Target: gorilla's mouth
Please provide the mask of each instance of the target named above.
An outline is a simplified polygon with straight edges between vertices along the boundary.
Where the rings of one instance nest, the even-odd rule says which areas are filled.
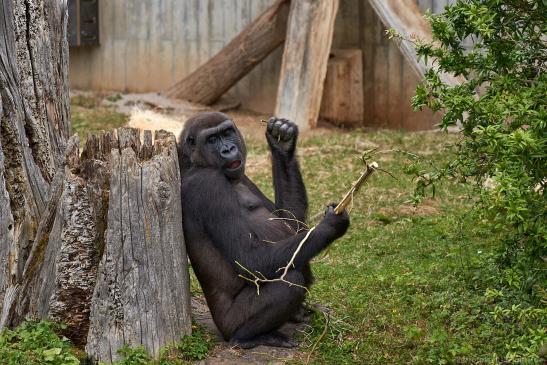
[[[241,166],[241,162],[240,160],[237,160],[230,162],[227,166],[228,169],[233,170],[234,170],[240,167]]]

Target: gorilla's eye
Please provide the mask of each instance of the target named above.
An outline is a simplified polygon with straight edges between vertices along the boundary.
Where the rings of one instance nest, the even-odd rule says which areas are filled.
[[[216,143],[217,137],[214,135],[210,136],[209,136],[206,141],[208,144],[212,144]]]
[[[192,146],[196,145],[195,144],[195,138],[193,136],[189,136],[188,138],[187,136],[186,142]]]
[[[226,137],[229,137],[233,135],[234,134],[234,130],[233,128],[229,128],[225,130],[223,134],[225,138]]]

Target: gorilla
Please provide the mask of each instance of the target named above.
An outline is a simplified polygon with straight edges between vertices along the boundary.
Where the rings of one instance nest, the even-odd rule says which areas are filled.
[[[278,281],[261,283],[259,292],[254,284],[239,275],[249,276],[241,266],[268,279],[278,278],[281,274],[279,270],[287,265],[307,231],[300,223],[305,221],[308,206],[306,192],[295,153],[298,131],[296,124],[284,119],[271,118],[267,123],[266,138],[271,152],[275,203],[269,200],[245,174],[246,148],[242,135],[228,115],[217,112],[205,112],[193,116],[187,121],[179,139],[178,150],[182,181],[181,188],[183,215],[183,228],[190,261],[202,288],[214,322],[226,341],[241,348],[250,348],[260,345],[292,347],[297,344],[276,329],[300,313],[306,290],[313,283],[309,261],[327,246],[346,232],[350,221],[347,212],[338,215],[334,213],[333,205],[328,206],[322,220],[310,234],[285,278],[289,283]]]

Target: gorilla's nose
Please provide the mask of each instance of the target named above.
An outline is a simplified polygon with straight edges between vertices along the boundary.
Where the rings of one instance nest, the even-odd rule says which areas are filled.
[[[237,147],[233,144],[229,143],[231,144],[224,144],[221,149],[221,156],[225,159],[230,160],[236,157],[237,157]]]

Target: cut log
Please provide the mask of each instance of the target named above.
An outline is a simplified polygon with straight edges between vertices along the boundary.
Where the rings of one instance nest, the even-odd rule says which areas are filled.
[[[212,104],[279,46],[284,42],[287,30],[287,21],[289,9],[289,0],[278,0],[254,21],[242,30],[230,43],[203,65],[182,80],[175,84],[164,93],[167,97],[183,99],[202,104]]]
[[[320,118],[333,122],[336,124],[352,127],[358,127],[362,125],[364,117],[362,62],[362,51],[359,49],[339,49],[331,51],[327,67],[327,73],[324,86],[320,112]]]
[[[275,115],[279,117],[287,118],[295,122],[302,131],[315,127],[319,114],[322,95],[334,27],[334,23],[338,7],[339,0],[299,0],[291,3],[287,36],[282,62]]]
[[[398,32],[406,39],[417,38],[428,42],[432,42],[432,34],[430,26],[414,1],[386,0],[369,0],[369,2],[377,14],[384,25],[388,28],[393,28]],[[418,58],[413,44],[408,41],[404,40],[396,43],[399,48],[412,67],[421,79],[427,70],[434,67],[433,60],[429,60],[427,64]],[[441,77],[443,81],[451,85],[456,85],[461,83],[463,78],[443,73]]]

